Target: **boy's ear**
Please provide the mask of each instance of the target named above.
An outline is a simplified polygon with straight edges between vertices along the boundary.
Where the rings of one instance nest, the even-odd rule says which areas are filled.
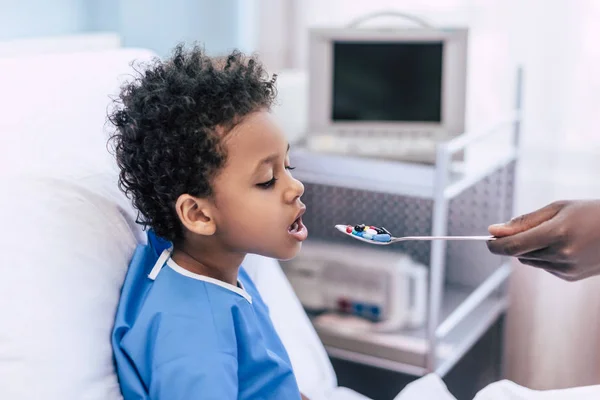
[[[188,194],[183,194],[177,199],[176,206],[176,211],[181,222],[185,228],[194,233],[207,236],[215,234],[216,229],[215,222],[212,213],[213,208],[211,203],[208,199],[194,197]]]

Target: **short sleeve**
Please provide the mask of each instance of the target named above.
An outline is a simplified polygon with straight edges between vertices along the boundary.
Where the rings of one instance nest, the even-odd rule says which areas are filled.
[[[234,354],[224,351],[222,346],[218,346],[219,340],[214,335],[209,326],[204,326],[198,321],[184,317],[163,317],[158,324],[153,342],[147,351],[152,354],[151,361],[151,377],[148,392],[151,400],[195,400],[199,399],[214,400],[226,400],[238,398],[237,358]]]

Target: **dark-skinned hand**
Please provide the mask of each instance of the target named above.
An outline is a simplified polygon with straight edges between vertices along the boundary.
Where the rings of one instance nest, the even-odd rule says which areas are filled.
[[[488,248],[493,254],[515,257],[523,264],[543,269],[567,281],[576,281],[600,274],[600,200],[578,200],[574,201],[559,201],[533,212],[513,219],[507,223],[490,226],[489,231],[496,239],[488,242]]]

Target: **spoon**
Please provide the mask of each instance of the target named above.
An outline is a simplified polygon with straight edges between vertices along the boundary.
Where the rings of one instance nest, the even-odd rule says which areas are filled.
[[[405,241],[422,241],[445,240],[480,241],[489,241],[497,239],[493,236],[416,236],[394,237],[384,228],[381,228],[389,235],[389,239],[385,241],[374,240],[371,238],[365,238],[348,232],[347,229],[349,225],[341,225],[335,225],[335,228],[341,232],[357,240],[376,245],[388,245],[394,243]]]

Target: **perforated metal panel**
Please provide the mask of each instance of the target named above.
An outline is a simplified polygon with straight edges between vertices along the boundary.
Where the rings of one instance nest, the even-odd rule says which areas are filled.
[[[512,210],[514,178],[514,163],[504,168],[499,170],[488,176],[450,201],[448,216],[448,234],[453,236],[458,235],[487,235],[488,225],[504,221]],[[448,241],[447,245],[446,260],[446,280],[451,283],[472,286],[476,286],[485,280],[502,262],[501,258],[490,253],[487,248],[485,242],[457,241]]]
[[[304,221],[309,230],[309,240],[313,239],[336,242],[354,246],[370,246],[370,245],[349,239],[333,228],[337,224],[353,224],[366,223],[378,226],[384,226],[396,236],[415,235],[430,235],[432,228],[433,201],[424,199],[335,187],[324,185],[305,183],[306,190],[303,199],[308,208]],[[487,228],[489,224],[505,220],[510,214],[512,210],[514,179],[514,163],[504,169],[498,170],[450,201],[448,213],[448,234],[453,235],[470,235],[487,234]],[[448,242],[446,257],[446,280],[450,283],[471,286],[475,286],[482,282],[501,262],[500,258],[490,254],[484,242]],[[430,242],[404,242],[380,248],[382,249],[407,253],[419,262],[429,266],[430,258]]]

